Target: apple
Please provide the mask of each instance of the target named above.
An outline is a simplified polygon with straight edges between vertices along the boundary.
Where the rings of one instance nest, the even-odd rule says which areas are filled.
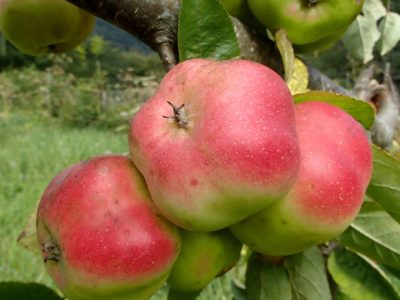
[[[258,33],[265,35],[266,34],[264,26],[253,16],[248,5],[246,0],[220,0],[221,3],[225,8],[230,15],[237,18],[250,27],[256,29]]]
[[[251,13],[245,0],[221,0],[221,3],[225,8],[228,12],[231,15],[239,18],[243,17],[247,17],[252,14]]]
[[[362,0],[247,0],[248,4],[252,13],[265,27],[274,32],[279,29],[285,29],[291,42],[296,45],[303,45],[313,43],[325,38],[336,36],[345,30],[352,22],[360,12],[364,1]]]
[[[254,250],[265,255],[282,256],[299,252],[311,246],[325,242],[336,237],[346,229],[359,212],[372,172],[372,157],[370,144],[366,134],[360,124],[342,110],[329,104],[317,102],[307,102],[296,105],[296,119],[301,155],[301,164],[299,174],[292,190],[282,199],[261,212],[255,214],[231,227],[232,232],[244,243]]]
[[[115,155],[113,156],[100,156],[74,165],[57,175],[48,186],[41,199],[37,214],[37,233],[38,241],[47,270],[56,284],[68,299],[73,300],[111,299],[116,300],[134,300],[147,299],[163,285],[178,255],[180,247],[180,237],[179,230],[160,216],[152,203],[143,179],[129,159],[124,156]]]
[[[167,219],[185,229],[192,231],[213,231],[225,228],[252,214],[265,208],[284,196],[291,188],[295,180],[299,166],[299,150],[295,124],[293,99],[284,81],[277,73],[265,66],[254,62],[243,60],[217,61],[202,59],[191,59],[179,64],[166,74],[154,96],[145,103],[132,119],[130,127],[129,139],[130,153],[133,161],[143,175],[155,204]]]
[[[213,279],[229,270],[235,265],[239,258],[242,245],[230,231],[226,229],[221,231],[211,232],[203,232],[199,233],[182,230],[182,244],[180,253],[177,260],[174,265],[167,281],[172,290],[180,292],[199,292],[210,283]]]
[[[31,55],[38,55],[48,53],[58,53],[67,51],[72,49],[82,42],[89,34],[93,28],[95,17],[64,0],[0,0],[0,30],[7,40],[22,52]]]
[[[337,34],[330,36],[328,36],[317,41],[309,44],[301,45],[294,45],[294,49],[296,53],[301,54],[312,53],[316,53],[325,51],[333,47],[341,38],[345,32],[346,30],[343,31]]]

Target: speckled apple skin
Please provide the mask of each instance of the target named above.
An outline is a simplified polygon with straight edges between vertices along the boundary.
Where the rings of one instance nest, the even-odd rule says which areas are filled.
[[[231,228],[234,234],[244,243],[254,250],[263,254],[279,256],[292,254],[303,250],[314,245],[325,242],[337,236],[345,230],[358,213],[363,201],[364,195],[370,179],[372,170],[372,155],[369,141],[361,125],[349,115],[340,109],[329,104],[318,102],[307,102],[296,105],[296,118],[301,154],[301,164],[299,174],[294,187],[287,196],[270,207],[238,223]]]
[[[212,231],[227,227],[271,204],[285,195],[293,185],[299,166],[299,150],[294,118],[294,106],[292,97],[284,81],[272,70],[260,64],[244,60],[216,61],[201,59],[194,59],[180,63],[165,76],[154,96],[145,103],[131,121],[130,134],[130,153],[135,164],[144,176],[155,204],[170,221],[188,230],[197,231]],[[172,115],[172,110],[167,100],[178,106],[183,105],[187,128],[179,128],[175,120],[162,117]]]
[[[53,242],[60,248],[61,256],[58,262],[47,260],[46,269],[62,292],[71,300],[111,299],[116,300],[128,299],[132,300],[147,299],[163,285],[179,252],[180,246],[180,235],[177,228],[161,217],[151,202],[144,180],[126,156],[100,156],[72,166],[55,177],[43,194],[38,211],[37,235],[40,248],[44,243]]]

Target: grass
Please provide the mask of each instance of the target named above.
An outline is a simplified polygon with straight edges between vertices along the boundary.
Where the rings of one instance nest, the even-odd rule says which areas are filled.
[[[31,114],[17,113],[5,115],[0,113],[0,254],[0,285],[5,282],[14,282],[8,288],[13,287],[15,281],[22,284],[18,285],[22,288],[29,282],[39,283],[55,289],[54,285],[45,270],[39,254],[28,251],[16,242],[19,235],[42,193],[49,182],[60,171],[72,164],[99,154],[114,153],[126,154],[128,149],[126,134],[94,129],[81,129],[67,128],[48,121],[44,122]],[[225,276],[213,281],[202,293],[198,300],[214,300],[233,299],[231,288],[232,272]],[[167,298],[164,287],[152,300]],[[25,300],[18,297],[11,299]]]
[[[83,129],[64,128],[54,124],[41,122],[32,115],[20,113],[8,115],[0,115],[0,251],[0,281],[37,282],[53,286],[43,267],[40,257],[36,254],[28,251],[16,242],[18,236],[46,186],[57,173],[72,164],[99,154],[112,153],[127,153],[127,140],[126,135],[92,129]]]

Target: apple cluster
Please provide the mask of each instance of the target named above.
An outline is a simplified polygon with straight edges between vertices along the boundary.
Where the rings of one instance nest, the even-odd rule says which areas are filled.
[[[37,213],[37,236],[47,270],[62,292],[71,300],[112,299],[147,299],[167,282],[171,290],[184,293],[200,291],[212,280],[236,265],[243,244],[264,255],[281,256],[289,255],[330,240],[345,230],[358,213],[371,175],[371,150],[367,136],[359,123],[341,109],[322,102],[307,102],[295,105],[289,89],[279,75],[264,65],[244,60],[217,61],[194,59],[180,63],[167,73],[156,92],[132,118],[129,134],[130,157],[119,155],[99,156],[69,167],[54,178],[44,192]]]

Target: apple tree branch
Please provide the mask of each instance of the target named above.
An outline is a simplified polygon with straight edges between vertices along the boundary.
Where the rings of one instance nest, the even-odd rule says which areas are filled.
[[[167,71],[178,62],[177,43],[177,32],[180,1],[175,0],[66,0],[71,3],[108,22],[118,27],[134,36],[145,43],[158,53]],[[352,91],[345,89],[316,69],[311,66],[307,66],[309,75],[309,88],[315,90],[323,90],[358,97],[365,101],[375,101],[372,99],[386,99],[379,102],[386,104],[380,106],[377,115],[377,120],[372,130],[372,137],[374,142],[383,147],[388,147],[389,140],[395,130],[399,114],[398,95],[393,85],[376,85],[370,84],[373,78],[367,78],[363,81],[368,83],[362,89],[370,92],[371,97],[367,97],[368,93],[360,94],[360,85]],[[281,58],[275,44],[248,27],[237,19],[232,17],[233,22],[240,47],[242,58],[259,62],[270,67],[282,75],[283,71]],[[381,96],[374,98],[372,91]]]

